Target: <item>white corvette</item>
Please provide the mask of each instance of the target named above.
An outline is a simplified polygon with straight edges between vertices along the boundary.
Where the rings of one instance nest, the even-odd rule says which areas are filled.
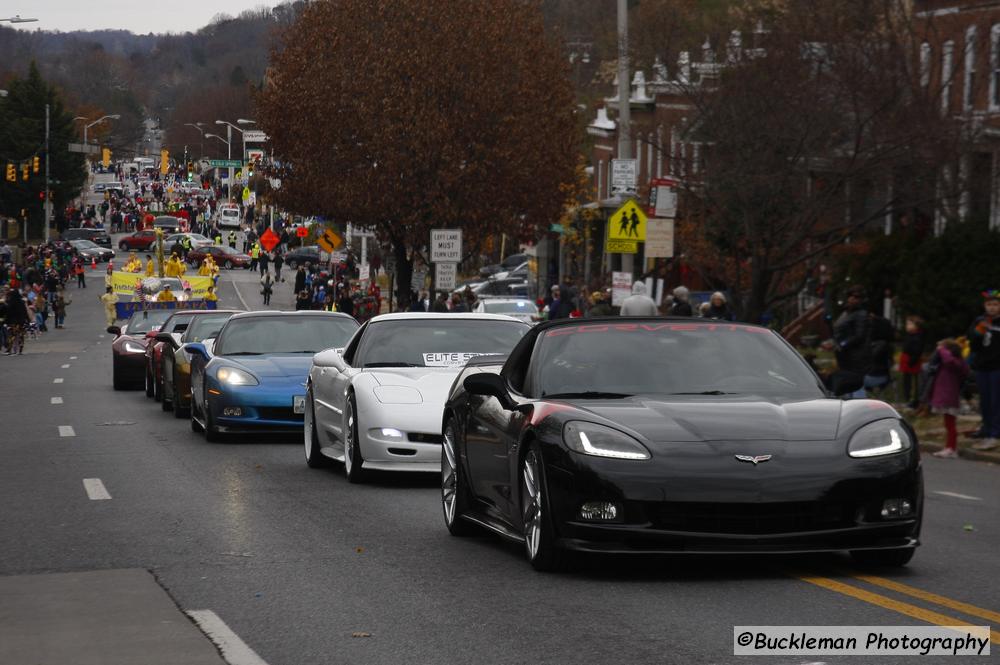
[[[357,331],[344,349],[330,349],[314,355],[307,385],[304,434],[305,458],[310,467],[324,466],[330,459],[342,462],[349,482],[362,482],[367,470],[440,472],[443,406],[456,376],[471,356],[508,353],[530,327],[508,316],[483,314],[400,313],[375,316]]]

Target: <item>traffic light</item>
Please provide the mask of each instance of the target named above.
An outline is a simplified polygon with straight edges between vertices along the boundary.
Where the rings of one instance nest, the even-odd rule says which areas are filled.
[[[32,158],[32,171],[34,174],[38,174],[40,169],[40,159],[37,155]]]
[[[161,158],[160,165],[160,169],[161,175],[166,175],[169,171],[169,151],[165,149],[161,149],[160,158]]]
[[[27,161],[22,164],[22,180],[29,180],[29,175],[30,165]]]
[[[15,165],[11,163],[7,163],[6,170],[6,180],[10,182],[16,182],[17,178]]]
[[[102,165],[104,168],[108,168],[110,164],[111,158],[111,150],[108,148],[102,148]]]
[[[40,193],[39,191],[39,199],[42,201],[44,201],[46,197],[45,196],[45,191],[41,191]]]
[[[194,167],[193,162],[189,161],[187,163],[187,172],[186,177],[188,182],[191,182],[193,180],[194,172]]]

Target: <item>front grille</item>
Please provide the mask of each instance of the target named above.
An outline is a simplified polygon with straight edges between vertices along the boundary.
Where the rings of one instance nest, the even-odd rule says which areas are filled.
[[[295,414],[292,407],[257,407],[256,410],[258,414],[259,418],[266,420],[277,420],[304,421],[304,414]]]
[[[443,443],[443,435],[428,434],[409,432],[407,436],[409,441],[423,443],[432,443],[439,444]]]
[[[682,532],[745,534],[755,535],[818,531],[850,527],[855,525],[853,511],[850,505],[837,502],[732,503],[660,502],[649,505],[650,518],[656,528]]]

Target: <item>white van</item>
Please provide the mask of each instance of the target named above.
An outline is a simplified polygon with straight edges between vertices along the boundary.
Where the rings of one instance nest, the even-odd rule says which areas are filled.
[[[234,227],[239,228],[241,225],[241,216],[239,207],[234,205],[223,205],[218,208],[216,215],[217,223],[219,227]]]

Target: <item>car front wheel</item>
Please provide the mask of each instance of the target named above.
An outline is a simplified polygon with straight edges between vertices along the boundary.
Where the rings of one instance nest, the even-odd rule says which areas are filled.
[[[307,391],[304,421],[304,436],[305,458],[308,467],[313,468],[321,468],[327,466],[327,459],[321,452],[315,418],[314,401],[312,387],[310,386]]]
[[[521,503],[526,553],[530,563],[538,571],[560,571],[565,565],[565,552],[555,544],[555,536],[551,517],[548,513],[544,472],[540,450],[537,443],[532,443],[521,464]]]
[[[224,264],[224,268],[228,270],[230,270],[233,268],[233,264],[231,260],[226,260]]]
[[[122,251],[128,251],[129,248],[127,243],[123,241],[119,243],[119,249]]]
[[[449,420],[444,427],[441,462],[441,493],[443,510],[446,526],[452,536],[466,536],[474,533],[473,525],[461,518],[467,507],[467,491],[459,460],[453,421]]]
[[[366,474],[362,467],[364,461],[360,449],[358,434],[359,429],[357,421],[357,413],[354,394],[349,394],[345,410],[347,421],[344,428],[344,464],[346,477],[350,483],[365,483]]]

